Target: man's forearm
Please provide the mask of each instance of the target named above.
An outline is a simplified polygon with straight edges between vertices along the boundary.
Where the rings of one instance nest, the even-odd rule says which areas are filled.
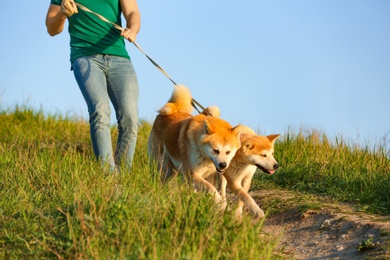
[[[64,27],[65,22],[67,18],[66,15],[61,12],[61,7],[59,6],[54,5],[50,5],[47,15],[46,20],[46,25],[49,35],[54,36],[62,32]]]
[[[140,13],[138,12],[132,12],[134,13],[130,13],[126,19],[127,23],[126,27],[132,30],[133,32],[138,33],[140,29]]]

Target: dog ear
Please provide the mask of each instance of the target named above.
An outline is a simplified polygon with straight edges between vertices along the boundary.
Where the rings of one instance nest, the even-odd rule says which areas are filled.
[[[205,120],[204,123],[204,127],[205,131],[207,134],[211,134],[215,132],[215,126],[214,126],[211,124],[210,123],[208,120]]]
[[[236,135],[239,140],[240,140],[241,130],[241,125],[237,125],[236,127],[232,128],[232,133]]]
[[[280,134],[272,134],[274,135],[269,135],[266,137],[270,140],[269,141],[273,143],[273,141],[274,143],[276,139],[280,137]]]
[[[237,125],[236,128],[238,128],[240,131],[242,136],[243,133],[244,134],[256,134],[254,130],[247,126],[243,125],[239,124],[241,125]]]
[[[236,147],[240,148],[242,144],[241,143],[241,130],[239,126],[237,126],[231,129],[233,135],[235,135],[237,139],[237,144],[238,146]]]
[[[254,147],[255,146],[254,143],[250,142],[252,141],[246,141],[248,142],[244,143],[244,147],[249,150],[252,150]]]

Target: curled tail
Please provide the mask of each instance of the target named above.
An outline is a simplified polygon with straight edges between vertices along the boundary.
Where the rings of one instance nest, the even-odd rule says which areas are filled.
[[[192,97],[189,89],[183,85],[174,85],[174,90],[169,100],[158,112],[159,114],[164,115],[169,115],[171,114],[180,112],[181,113],[186,113],[191,114],[193,110],[193,108],[191,104],[192,100]]]

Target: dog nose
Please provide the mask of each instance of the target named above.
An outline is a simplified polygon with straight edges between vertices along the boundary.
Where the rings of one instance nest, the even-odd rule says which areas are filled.
[[[277,165],[276,163],[273,168],[275,169],[273,170],[277,170],[279,167],[278,163]]]
[[[220,170],[221,169],[225,169],[227,165],[224,161],[223,163],[219,163]]]

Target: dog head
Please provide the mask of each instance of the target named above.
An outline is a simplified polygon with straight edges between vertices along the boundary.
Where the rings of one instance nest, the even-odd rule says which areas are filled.
[[[240,147],[240,131],[238,127],[233,128],[226,122],[220,119],[214,117],[204,121],[204,134],[202,137],[201,144],[203,152],[213,163],[216,169],[219,173],[223,173],[229,165],[231,161]]]
[[[254,165],[259,169],[268,174],[273,174],[277,170],[279,166],[277,162],[274,157],[274,141],[281,135],[275,134],[266,136],[262,136],[255,134],[250,133],[241,134],[241,142],[242,146],[237,152],[236,156],[234,159],[242,163]]]

